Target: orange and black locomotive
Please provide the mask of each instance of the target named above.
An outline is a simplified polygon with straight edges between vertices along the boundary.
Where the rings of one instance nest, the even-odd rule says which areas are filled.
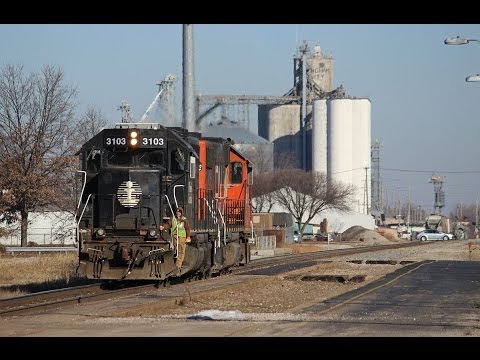
[[[153,123],[121,123],[112,128],[104,129],[84,144],[78,153],[81,165],[82,187],[77,214],[79,253],[79,273],[92,279],[115,280],[166,280],[175,275],[176,250],[173,237],[168,230],[160,231],[160,225],[173,216],[176,208],[181,207],[190,224],[191,241],[187,244],[183,264],[183,276],[207,277],[215,273],[226,272],[232,267],[248,263],[250,259],[251,183],[252,170],[250,162],[235,149],[230,139],[202,137],[200,133],[188,131],[178,127],[167,127]]]

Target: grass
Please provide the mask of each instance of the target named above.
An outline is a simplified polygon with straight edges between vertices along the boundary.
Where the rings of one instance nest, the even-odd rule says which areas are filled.
[[[39,254],[18,255],[0,254],[0,297],[17,296],[35,292],[42,291],[71,286],[84,283],[86,279],[80,278],[76,275],[78,260],[76,253],[43,253]]]

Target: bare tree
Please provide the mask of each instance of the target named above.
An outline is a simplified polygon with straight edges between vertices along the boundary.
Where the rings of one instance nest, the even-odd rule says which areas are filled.
[[[278,189],[276,180],[274,172],[264,172],[255,176],[252,188],[252,197],[254,201],[252,207],[254,212],[270,212],[275,202],[274,195],[274,191]]]
[[[87,141],[102,130],[102,129],[108,125],[107,121],[105,117],[101,111],[91,104],[86,111],[79,120],[77,126],[78,142],[79,146]]]
[[[291,213],[298,225],[301,240],[306,226],[317,214],[326,209],[334,209],[340,211],[346,211],[350,210],[349,203],[354,190],[351,185],[347,185],[328,179],[325,174],[316,172],[306,172],[300,169],[290,168],[276,171],[275,176],[278,188],[274,193],[274,199],[289,212]],[[302,219],[304,222],[302,226]]]
[[[72,144],[76,144],[75,154],[80,149],[82,145],[105,128],[108,124],[106,119],[102,112],[91,104],[86,111],[74,125],[75,129]],[[65,180],[73,185],[60,190],[59,189],[57,205],[61,210],[70,212],[71,214],[75,214],[78,201],[79,190],[81,187],[82,180],[77,175],[79,174],[75,170],[65,174],[65,176],[69,178]],[[78,159],[76,156],[74,161],[78,163]]]
[[[21,246],[27,246],[28,213],[49,206],[55,206],[63,198],[58,194],[69,190],[72,184],[70,176],[76,164],[75,151],[75,123],[73,119],[75,104],[76,90],[65,85],[63,72],[55,66],[45,66],[40,73],[25,74],[22,66],[6,65],[0,72],[0,154],[0,167],[2,171],[0,175],[0,189],[6,190],[7,196],[0,197],[0,210],[14,214],[21,213]]]
[[[476,222],[477,214],[477,209],[476,204],[472,204],[468,205],[461,203],[457,203],[454,208],[455,208],[455,212],[451,211],[449,215],[451,219],[455,219],[456,221],[463,222],[469,221],[470,222]]]

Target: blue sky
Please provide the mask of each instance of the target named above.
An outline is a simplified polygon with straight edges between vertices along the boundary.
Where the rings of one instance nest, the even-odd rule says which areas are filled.
[[[446,202],[445,214],[454,209],[456,204],[473,205],[480,196],[480,163],[477,152],[480,129],[480,83],[466,83],[465,76],[480,73],[480,43],[457,46],[445,46],[442,41],[447,37],[456,35],[480,39],[480,25],[454,24],[328,24],[324,25],[294,24],[201,24],[194,25],[196,90],[203,94],[236,94],[281,95],[291,88],[293,81],[293,55],[303,40],[320,47],[334,58],[333,87],[342,85],[348,95],[370,98],[372,105],[372,139],[381,140],[380,161],[381,175],[388,202],[407,202],[409,193],[411,201],[422,206],[428,211],[433,211],[433,185],[428,182],[433,172],[443,177]],[[44,64],[58,65],[64,72],[66,82],[78,89],[79,115],[89,105],[94,105],[113,123],[120,121],[119,106],[122,100],[128,100],[134,118],[139,118],[151,103],[158,89],[156,83],[170,73],[178,76],[177,87],[181,91],[182,49],[182,24],[26,24],[0,24],[0,64],[23,64],[28,71],[39,71]],[[182,103],[179,95],[176,102]]]

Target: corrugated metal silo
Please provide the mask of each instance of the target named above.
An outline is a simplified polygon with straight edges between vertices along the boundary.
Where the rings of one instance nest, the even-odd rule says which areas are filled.
[[[357,211],[363,213],[368,213],[368,210],[371,205],[371,116],[371,104],[369,99],[354,99],[352,102],[352,130],[353,134],[352,141],[352,182],[356,188],[355,202],[358,207]]]
[[[327,173],[327,100],[315,100],[313,104],[313,112],[312,135],[312,170],[318,172]]]
[[[352,181],[352,99],[334,99],[327,101],[327,110],[328,114],[327,125],[328,130],[327,145],[327,175],[335,181],[350,185]]]

